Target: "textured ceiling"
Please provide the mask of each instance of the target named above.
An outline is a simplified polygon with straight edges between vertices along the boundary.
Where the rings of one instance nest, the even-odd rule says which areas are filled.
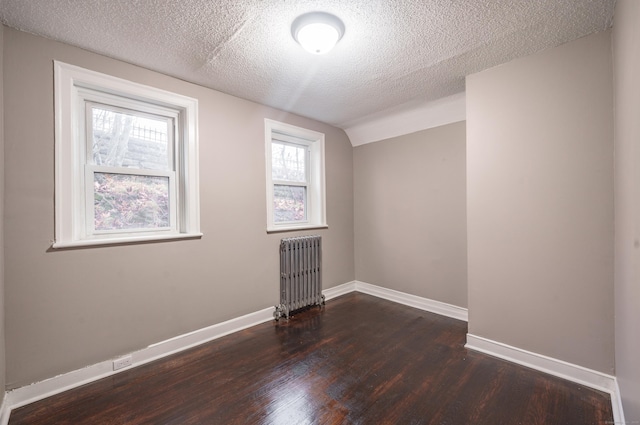
[[[100,53],[227,93],[343,127],[352,125],[367,116],[411,102],[428,102],[463,91],[465,75],[611,27],[615,0],[178,0],[0,0],[0,19],[6,25]],[[345,35],[332,52],[322,56],[311,55],[294,42],[290,32],[291,21],[303,13],[317,10],[329,12],[340,17],[346,26]]]

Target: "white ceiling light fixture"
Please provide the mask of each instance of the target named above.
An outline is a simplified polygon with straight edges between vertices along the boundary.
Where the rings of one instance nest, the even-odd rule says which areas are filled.
[[[337,17],[331,14],[323,12],[310,12],[300,16],[293,21],[291,30],[293,37],[303,48],[311,53],[320,55],[329,52],[343,36],[345,29],[343,22]]]

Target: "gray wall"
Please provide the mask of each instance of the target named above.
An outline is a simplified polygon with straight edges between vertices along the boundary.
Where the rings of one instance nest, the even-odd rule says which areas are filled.
[[[640,3],[636,0],[617,0],[614,20],[613,43],[615,94],[615,129],[616,173],[615,177],[616,219],[615,307],[616,315],[615,329],[616,373],[621,392],[626,419],[628,423],[640,423],[640,368],[637,363],[640,358],[640,190],[640,57],[640,33],[638,26],[640,19]]]
[[[357,280],[463,307],[467,306],[465,179],[465,123],[461,122],[357,147],[354,150],[356,273]]]
[[[6,28],[4,42],[6,179],[5,198],[7,388],[14,388],[117,356],[181,334],[275,305],[279,300],[278,243],[284,235],[319,233],[323,236],[325,289],[354,279],[353,204],[353,150],[345,133],[340,129],[292,115],[101,56],[83,50]],[[199,103],[201,227],[205,237],[195,240],[57,251],[48,250],[54,237],[54,172],[53,59],[197,98]],[[266,228],[264,142],[264,117],[326,133],[327,230],[267,235]]]
[[[610,33],[605,31],[467,77],[467,180],[469,333],[606,373],[614,373],[613,239],[614,227],[613,191],[613,107]]]
[[[5,378],[6,374],[5,369],[5,336],[4,313],[4,252],[4,172],[5,168],[4,157],[4,120],[3,83],[3,64],[4,26],[0,24],[0,405],[4,398]]]

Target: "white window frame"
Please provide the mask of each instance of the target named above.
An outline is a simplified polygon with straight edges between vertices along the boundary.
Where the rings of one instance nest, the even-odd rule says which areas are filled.
[[[327,228],[326,211],[325,172],[325,134],[269,119],[265,119],[265,147],[266,171],[267,232],[276,232],[323,228]],[[274,139],[281,143],[297,145],[306,147],[307,153],[306,170],[307,182],[303,183],[277,181],[272,179],[272,144]],[[297,222],[275,222],[273,206],[274,186],[280,184],[295,186],[307,186],[306,220]]]
[[[201,237],[199,211],[197,118],[198,104],[196,99],[114,77],[54,60],[55,92],[55,238],[52,248],[61,248]],[[88,137],[86,123],[87,105],[91,102],[101,103],[116,108],[125,108],[142,113],[159,114],[173,121],[173,170],[165,172],[97,166],[91,163],[87,145]],[[168,176],[170,182],[171,225],[167,228],[157,229],[135,229],[102,232],[93,230],[93,188],[89,183],[93,181],[95,171],[121,174]]]

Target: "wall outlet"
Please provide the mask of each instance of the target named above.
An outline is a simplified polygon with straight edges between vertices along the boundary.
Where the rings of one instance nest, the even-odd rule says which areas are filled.
[[[125,368],[133,365],[132,356],[130,355],[113,360],[113,369],[114,371]]]

